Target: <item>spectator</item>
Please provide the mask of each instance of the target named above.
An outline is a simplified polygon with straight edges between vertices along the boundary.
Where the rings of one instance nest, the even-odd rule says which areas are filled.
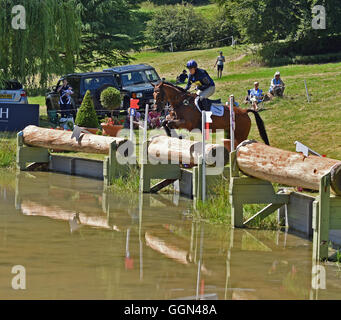
[[[64,118],[68,118],[71,114],[71,108],[72,110],[71,101],[71,95],[73,94],[72,89],[68,84],[68,82],[65,78],[63,81],[63,85],[58,88],[57,91],[58,92],[60,93],[60,98],[59,102],[61,113],[61,117]]]
[[[274,76],[274,79],[272,79],[270,87],[269,92],[272,96],[278,96],[282,97],[284,93],[285,87],[285,85],[280,76],[280,72],[278,71],[277,71]]]
[[[262,102],[264,97],[263,92],[260,88],[259,90],[259,82],[254,82],[254,88],[249,90],[249,94],[248,98],[250,103],[251,103],[254,110],[257,111],[258,111],[258,104]]]
[[[152,129],[156,128],[160,128],[161,126],[161,120],[160,122],[161,113],[159,112],[157,112],[157,108],[156,105],[154,105],[152,111],[149,112],[148,116],[148,120],[149,124]]]
[[[178,76],[176,80],[176,84],[181,84],[185,83],[185,82],[188,78],[187,72],[186,70],[182,70],[184,71]]]
[[[133,129],[139,129],[140,121],[141,117],[141,113],[136,110],[135,111],[135,116],[133,118]],[[128,108],[128,115],[127,115],[123,126],[127,129],[130,129],[130,108]]]
[[[214,66],[214,69],[217,65],[217,74],[218,78],[221,78],[222,77],[222,73],[224,66],[225,60],[225,56],[224,58],[223,53],[221,50],[219,55],[220,56],[218,56]]]

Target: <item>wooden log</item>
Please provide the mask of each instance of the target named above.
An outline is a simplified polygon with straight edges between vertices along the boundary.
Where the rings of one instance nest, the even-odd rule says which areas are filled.
[[[109,154],[110,145],[113,141],[120,145],[127,141],[123,138],[113,137],[90,134],[86,134],[82,135],[80,140],[77,143],[76,139],[71,139],[72,132],[68,131],[43,128],[31,125],[23,129],[23,143],[29,146],[51,149],[56,149],[66,151],[75,151],[88,153],[105,154]]]
[[[245,141],[237,147],[237,163],[240,170],[246,175],[275,183],[279,183],[285,185],[305,188],[313,190],[319,190],[320,179],[331,171],[331,187],[333,192],[338,195],[341,195],[341,161],[328,158],[320,157],[311,155],[306,157],[301,153],[297,153],[276,148],[254,141]]]
[[[162,163],[185,164],[192,166],[198,164],[198,156],[202,154],[202,143],[197,141],[192,141],[184,139],[173,138],[165,136],[154,136],[151,140],[148,146],[148,159],[155,162],[159,161]],[[229,160],[229,153],[222,145],[214,144],[205,144],[206,164],[209,165],[215,165],[219,156],[224,157],[218,164],[222,163],[224,166]]]

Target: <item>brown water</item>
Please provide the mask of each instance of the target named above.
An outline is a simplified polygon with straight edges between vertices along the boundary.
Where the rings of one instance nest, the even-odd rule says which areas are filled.
[[[175,195],[143,196],[128,194],[110,194],[103,192],[103,185],[100,181],[49,173],[21,173],[17,175],[5,175],[2,171],[0,179],[0,299],[162,299],[310,299],[341,298],[341,273],[336,265],[325,265],[326,289],[313,290],[312,285],[312,246],[310,241],[278,231],[232,230],[225,226],[215,226],[191,221],[189,217],[190,202]],[[26,290],[12,290],[11,281],[14,276],[11,272],[13,265],[23,265],[26,270]]]

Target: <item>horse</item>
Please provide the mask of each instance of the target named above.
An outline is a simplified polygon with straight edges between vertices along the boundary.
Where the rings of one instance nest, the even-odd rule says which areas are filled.
[[[202,119],[201,113],[195,105],[194,101],[196,97],[196,93],[188,93],[185,89],[168,82],[162,81],[158,84],[154,85],[154,90],[153,97],[159,113],[164,109],[166,103],[169,102],[173,111],[174,117],[167,117],[162,124],[168,136],[171,136],[171,129],[177,129],[184,128],[190,131],[194,129],[201,129]],[[265,144],[269,145],[269,141],[263,121],[258,112],[251,109],[243,109],[238,107],[234,107],[235,119],[235,141],[236,145],[247,139],[251,128],[251,120],[248,113],[253,113],[255,117],[258,130],[261,137]],[[212,121],[211,126],[212,132],[214,132],[218,129],[225,129],[225,136],[229,134],[230,126],[230,121],[229,108],[224,105],[224,112],[223,116],[211,116]]]

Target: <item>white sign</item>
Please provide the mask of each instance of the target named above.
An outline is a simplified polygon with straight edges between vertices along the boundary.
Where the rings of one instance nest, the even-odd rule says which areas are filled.
[[[0,107],[0,121],[3,122],[8,122],[9,116],[9,108],[6,108]]]

